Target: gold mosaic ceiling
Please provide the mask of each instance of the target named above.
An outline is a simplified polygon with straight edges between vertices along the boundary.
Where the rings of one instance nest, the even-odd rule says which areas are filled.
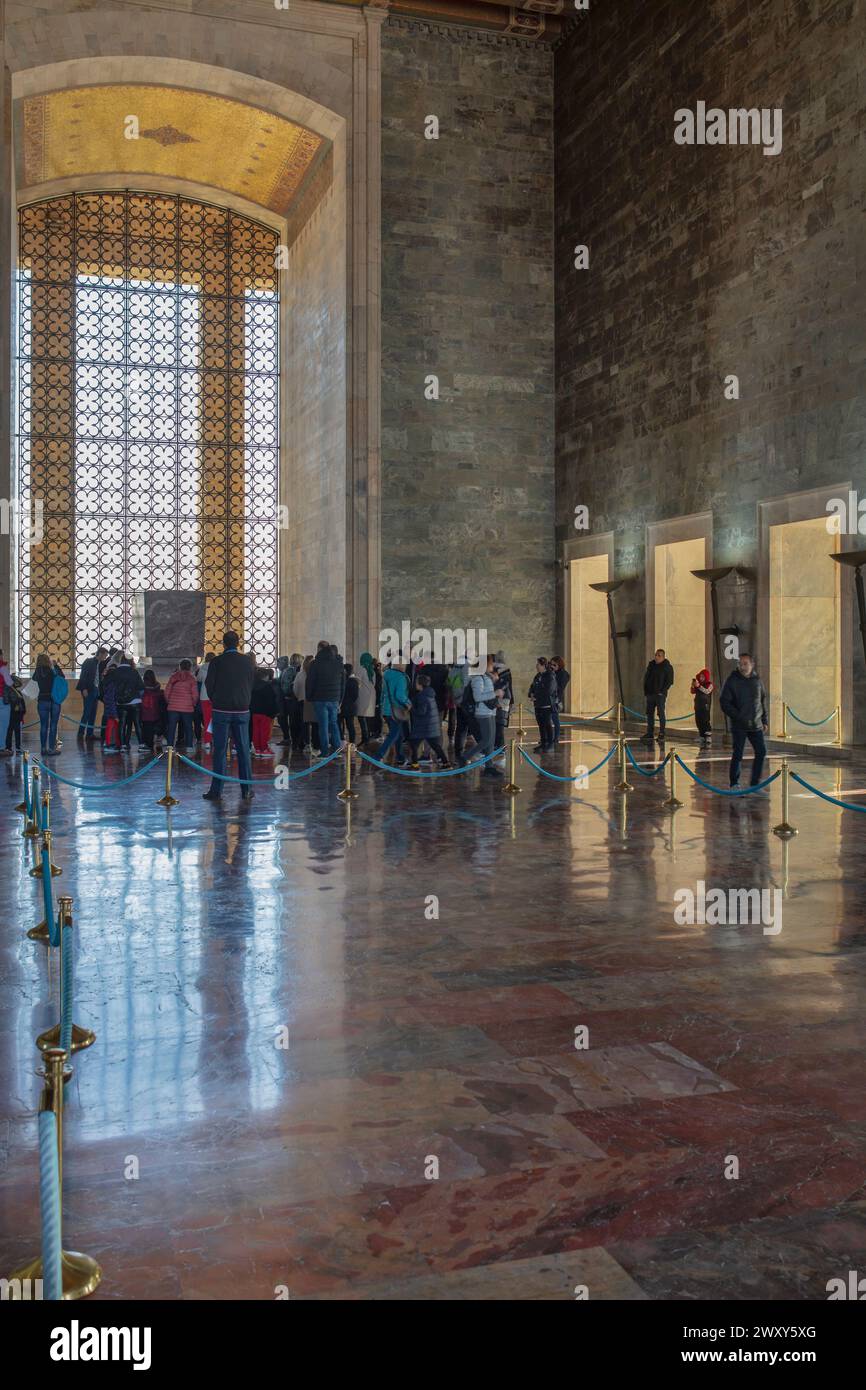
[[[70,89],[23,98],[17,153],[19,190],[35,191],[37,186],[57,179],[109,174],[134,181],[135,174],[172,176],[238,195],[283,216],[321,147],[323,139],[308,129],[253,106],[194,90],[150,85],[103,85]],[[127,118],[135,116],[139,138],[127,138],[125,131],[134,128]]]

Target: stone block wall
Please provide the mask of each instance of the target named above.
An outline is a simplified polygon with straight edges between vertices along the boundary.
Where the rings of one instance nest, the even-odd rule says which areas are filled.
[[[758,566],[758,501],[850,481],[866,497],[866,145],[866,27],[862,5],[846,0],[793,4],[788,0],[714,0],[688,7],[675,0],[618,0],[615,5],[593,5],[556,53],[555,99],[556,171],[557,547],[573,536],[573,508],[588,505],[593,529],[615,532],[615,575],[632,580],[618,594],[618,624],[636,631],[627,648],[627,695],[637,695],[645,656],[644,525],[709,509],[713,517],[714,564],[736,564],[744,573],[720,587],[722,624],[738,622],[750,647],[762,645],[755,582]],[[766,157],[759,145],[675,145],[674,112],[702,101],[716,107],[782,108],[782,153]],[[852,630],[855,705],[863,706],[866,688],[859,634]],[[589,246],[590,269],[574,270],[574,245]],[[725,400],[724,379],[739,376],[739,400]],[[859,717],[856,737],[866,739],[866,722]]]
[[[553,638],[553,238],[552,51],[545,47],[448,26],[390,19],[382,33],[382,453],[382,623],[398,627],[404,618],[421,627],[486,627],[492,647],[504,649],[522,685],[538,651],[550,651]],[[438,376],[439,400],[425,400],[425,377]],[[438,117],[439,140],[425,139],[425,118]]]

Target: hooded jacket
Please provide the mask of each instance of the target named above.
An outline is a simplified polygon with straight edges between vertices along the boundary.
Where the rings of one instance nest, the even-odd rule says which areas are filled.
[[[410,731],[410,740],[430,739],[437,740],[441,737],[441,723],[435,693],[431,685],[423,689],[415,691],[412,697],[412,709]]]
[[[370,718],[374,717],[376,701],[375,688],[367,669],[364,665],[359,665],[355,675],[358,687],[358,692],[355,712],[359,717]]]
[[[187,671],[179,670],[173,672],[165,686],[165,697],[168,710],[172,712],[191,713],[195,710],[199,697],[199,689],[198,684],[191,670]]]
[[[734,728],[749,731],[760,730],[769,723],[766,692],[761,679],[754,670],[749,676],[744,676],[737,667],[726,680],[721,693],[720,700],[721,710],[726,714]]]
[[[404,707],[410,705],[410,695],[408,681],[405,673],[389,666],[383,673],[382,698],[381,704],[383,716],[394,718],[394,705]]]
[[[331,652],[328,647],[318,652],[307,674],[305,693],[306,700],[312,703],[320,702],[341,703],[345,689],[345,673],[343,660]]]
[[[124,662],[117,666],[115,677],[115,691],[117,703],[119,707],[127,705],[141,696],[143,689],[143,681],[139,671],[128,663]]]

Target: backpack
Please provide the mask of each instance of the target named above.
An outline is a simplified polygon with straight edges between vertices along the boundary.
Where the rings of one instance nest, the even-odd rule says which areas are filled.
[[[279,678],[279,689],[282,696],[286,698],[292,695],[294,679],[297,673],[291,666],[286,666],[281,672]]]
[[[464,688],[461,704],[461,707],[466,715],[474,716],[477,706],[472,686],[472,678],[471,674]],[[498,703],[495,698],[488,698],[481,702],[486,709],[493,711],[496,709]]]
[[[68,683],[63,675],[55,674],[51,689],[51,700],[58,704],[62,704],[68,696],[69,690]]]

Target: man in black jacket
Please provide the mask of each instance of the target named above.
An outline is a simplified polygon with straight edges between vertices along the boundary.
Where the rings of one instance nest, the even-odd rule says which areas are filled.
[[[760,678],[756,673],[751,655],[743,653],[739,658],[738,667],[726,680],[721,693],[720,702],[722,710],[730,721],[733,745],[733,751],[730,766],[730,784],[732,788],[738,786],[741,765],[746,739],[751,743],[754,752],[750,785],[756,786],[761,781],[761,773],[766,756],[765,736],[768,731],[768,709],[766,691]]]
[[[94,738],[94,727],[99,697],[99,666],[108,656],[107,648],[100,647],[94,656],[87,658],[82,664],[76,688],[82,695],[82,713],[77,733],[78,738]]]
[[[319,641],[315,659],[307,674],[304,698],[314,704],[319,732],[321,756],[325,757],[341,748],[338,713],[345,691],[346,674],[343,662],[335,647],[325,641]]]
[[[249,743],[250,702],[255,672],[253,661],[238,651],[239,638],[236,632],[230,631],[223,636],[224,651],[209,663],[205,683],[206,694],[212,705],[213,753],[213,777],[209,790],[203,794],[204,799],[219,800],[222,786],[219,776],[225,773],[227,743],[230,734],[237,750],[239,775],[242,780],[242,798],[247,801],[253,797]]]
[[[654,743],[654,716],[658,712],[659,730],[659,744],[665,741],[665,710],[666,696],[674,681],[673,665],[667,660],[664,649],[658,649],[655,653],[652,661],[648,664],[644,679],[644,692],[646,700],[647,730],[643,740],[648,743]]]

